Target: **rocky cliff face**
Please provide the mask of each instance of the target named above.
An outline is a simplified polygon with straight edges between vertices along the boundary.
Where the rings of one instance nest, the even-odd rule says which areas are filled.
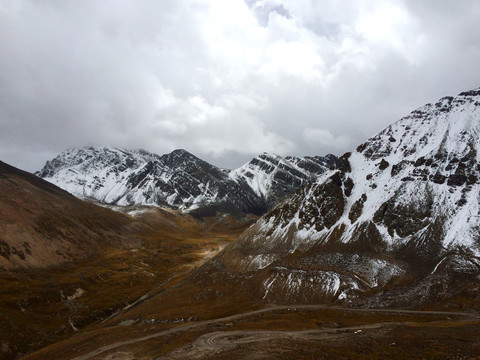
[[[80,197],[92,198],[107,204],[126,205],[159,205],[192,210],[202,206],[213,206],[228,212],[244,212],[261,213],[266,210],[266,204],[246,185],[232,181],[226,172],[198,158],[184,150],[176,150],[169,154],[160,156],[141,150],[130,151],[107,147],[103,148],[88,147],[68,150],[46,164],[37,175]]]
[[[36,174],[79,197],[94,199],[107,204],[126,205],[154,205],[167,206],[205,214],[218,210],[225,212],[262,214],[280,199],[284,198],[306,182],[310,181],[333,165],[336,158],[332,154],[324,158],[318,157],[292,158],[284,159],[277,155],[263,154],[237,170],[223,170],[208,163],[183,150],[176,150],[169,154],[161,156],[141,150],[125,150],[107,147],[103,148],[87,147],[67,150],[49,162]]]
[[[231,272],[253,272],[263,298],[273,301],[296,301],[300,302],[331,301],[380,305],[416,305],[449,299],[468,302],[479,301],[480,251],[480,89],[462,93],[455,97],[446,97],[433,104],[426,105],[385,129],[358,147],[354,152],[343,155],[337,162],[337,168],[322,175],[317,181],[297,190],[295,194],[269,212],[253,226],[216,261]]]
[[[334,166],[337,158],[330,154],[324,157],[289,157],[283,158],[274,154],[264,153],[251,160],[250,162],[235,170],[231,171],[230,177],[237,182],[245,182],[251,187],[257,196],[264,199],[270,207],[276,205],[279,201],[295,191],[299,187],[310,181],[315,181],[318,176]]]

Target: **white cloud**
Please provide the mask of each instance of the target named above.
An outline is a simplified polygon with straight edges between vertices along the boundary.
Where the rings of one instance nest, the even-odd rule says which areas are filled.
[[[418,106],[443,96],[480,86],[480,29],[477,24],[480,13],[478,2],[469,0],[453,5],[450,1],[418,2],[407,0],[318,1],[302,0],[222,0],[106,1],[56,2],[27,0],[11,2],[0,1],[0,159],[30,170],[39,169],[47,158],[70,146],[90,144],[138,147],[161,153],[182,147],[224,166],[235,166],[260,152],[271,151],[282,154],[311,155],[349,151],[366,138]]]
[[[407,9],[400,1],[381,1],[379,2],[374,2],[362,10],[354,26],[355,30],[368,42],[374,45],[380,44],[389,48],[405,57],[408,61],[414,64],[418,63],[422,57],[421,48],[424,42],[424,36],[419,30],[416,18],[412,14],[408,13]]]
[[[313,146],[317,146],[320,145],[332,149],[332,152],[343,149],[347,148],[352,145],[351,139],[347,136],[343,135],[334,136],[329,130],[324,129],[310,128],[306,128],[303,133],[305,140]]]

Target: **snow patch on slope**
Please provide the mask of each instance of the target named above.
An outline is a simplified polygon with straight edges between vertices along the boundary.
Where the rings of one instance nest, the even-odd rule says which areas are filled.
[[[468,180],[462,184],[452,184],[458,167],[453,164],[464,162],[467,156],[473,157],[478,175],[480,152],[480,96],[476,95],[473,101],[470,97],[445,98],[433,105],[426,105],[377,134],[349,156],[348,161],[352,170],[346,174],[354,184],[350,196],[346,197],[345,209],[342,216],[331,229],[346,225],[341,241],[348,242],[359,225],[372,220],[381,206],[392,198],[398,207],[409,207],[424,206],[426,193],[433,198],[431,219],[446,218],[445,227],[446,231],[443,243],[445,247],[460,245],[474,249],[476,254],[480,254],[478,241],[480,190],[479,179]],[[294,237],[297,241],[314,242],[325,235],[329,230],[316,231],[313,225],[304,224],[304,228],[296,231]],[[289,221],[289,223],[274,231],[273,236],[279,238],[285,237],[292,227],[296,228],[301,221],[298,211]],[[362,195],[366,197],[361,215],[352,223],[349,218],[349,212]],[[388,232],[380,223],[377,227],[385,242],[392,245],[398,242],[400,236]],[[324,183],[334,172],[328,172],[317,180],[317,185]],[[314,197],[313,188],[305,196],[305,202]],[[464,203],[459,206],[462,197]]]

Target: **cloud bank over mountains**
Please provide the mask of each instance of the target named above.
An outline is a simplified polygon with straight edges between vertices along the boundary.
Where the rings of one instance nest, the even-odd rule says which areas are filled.
[[[0,1],[0,153],[1,159],[31,171],[39,169],[46,160],[68,147],[94,144],[146,149],[160,154],[182,147],[217,165],[233,168],[264,151],[297,155],[341,154],[425,102],[480,86],[480,28],[476,25],[480,14],[480,4],[475,1],[450,2],[376,1],[241,0],[127,1],[40,2],[23,0],[14,2]]]

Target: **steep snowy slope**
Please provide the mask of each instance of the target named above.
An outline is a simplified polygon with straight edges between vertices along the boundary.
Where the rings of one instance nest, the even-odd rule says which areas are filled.
[[[233,272],[254,271],[264,298],[279,301],[366,301],[370,303],[389,305],[399,303],[407,304],[414,300],[419,303],[450,298],[467,298],[480,302],[479,280],[480,262],[480,89],[441,99],[435,105],[428,104],[388,127],[361,145],[352,153],[347,153],[339,159],[337,169],[325,173],[315,183],[299,189],[294,195],[269,212],[253,226],[217,260]]]
[[[325,157],[289,157],[283,158],[275,154],[263,153],[253,159],[248,163],[238,169],[231,171],[230,177],[238,182],[245,181],[254,191],[258,196],[266,200],[271,207],[287,195],[292,193],[300,186],[310,181],[314,181],[318,176],[328,170],[335,165],[336,157],[330,154]]]
[[[82,198],[91,198],[107,204],[126,205],[159,205],[200,212],[218,210],[235,213],[249,213],[262,214],[280,200],[292,193],[303,184],[314,179],[334,164],[336,157],[330,154],[326,157],[284,158],[267,154],[261,155],[239,169],[231,171],[220,169],[198,158],[184,150],[176,150],[169,154],[161,156],[141,150],[125,150],[107,147],[101,148],[86,147],[67,150],[46,164],[37,175]]]
[[[127,197],[134,184],[131,180],[148,168],[148,164],[153,164],[160,161],[160,157],[140,150],[136,150],[127,152],[122,150],[108,147],[102,148],[86,147],[84,148],[74,148],[63,152],[53,160],[47,162],[43,169],[37,173],[37,175],[73,194],[82,197],[93,198],[106,203],[128,204]]]
[[[225,211],[236,211],[258,213],[265,211],[267,205],[245,184],[240,184],[230,179],[226,172],[198,158],[184,150],[176,150],[169,154],[160,156],[141,150],[128,151],[109,147],[101,148],[87,147],[65,151],[53,160],[48,162],[37,175],[78,196],[95,199],[104,203],[121,205],[146,204],[164,205],[184,209],[194,209],[200,206],[214,206]]]

